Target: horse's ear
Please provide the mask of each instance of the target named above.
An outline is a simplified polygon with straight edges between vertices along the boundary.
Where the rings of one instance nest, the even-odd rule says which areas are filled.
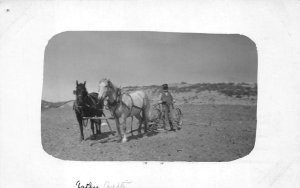
[[[86,81],[84,81],[84,87],[86,85]]]
[[[76,86],[78,86],[78,81],[76,79]]]
[[[73,89],[73,94],[76,95],[76,91],[74,90]]]

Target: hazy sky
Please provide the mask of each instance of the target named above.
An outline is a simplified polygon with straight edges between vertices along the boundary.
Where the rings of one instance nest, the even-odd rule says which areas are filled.
[[[45,50],[43,93],[42,99],[50,101],[58,101],[74,99],[72,92],[75,88],[77,79],[80,82],[87,81],[87,88],[89,92],[96,91],[99,80],[105,77],[109,79],[118,86],[159,84],[179,82],[184,81],[189,83],[210,82],[257,82],[257,53],[255,44],[245,36],[237,35],[228,35],[181,33],[145,32],[64,32],[51,38]]]

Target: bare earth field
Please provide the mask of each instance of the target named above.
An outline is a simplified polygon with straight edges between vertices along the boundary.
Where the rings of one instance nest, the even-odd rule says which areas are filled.
[[[181,108],[184,116],[182,129],[176,132],[154,132],[139,136],[134,131],[134,137],[128,132],[129,141],[123,144],[118,142],[117,134],[114,136],[110,133],[107,126],[102,127],[102,135],[91,137],[90,124],[84,129],[85,141],[79,142],[79,127],[74,112],[70,106],[66,106],[63,108],[50,108],[42,111],[41,124],[41,128],[42,144],[45,151],[49,154],[59,159],[68,160],[84,161],[88,160],[111,161],[231,161],[242,157],[250,153],[253,148],[255,143],[256,125],[256,105],[210,104],[184,104],[177,106]],[[130,131],[131,118],[129,118],[127,124],[127,132]],[[116,128],[114,122],[110,120],[112,128],[115,132]],[[134,129],[136,129],[137,120],[134,120]]]

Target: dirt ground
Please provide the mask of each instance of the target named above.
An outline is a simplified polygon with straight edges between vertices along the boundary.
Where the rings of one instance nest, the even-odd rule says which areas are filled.
[[[139,136],[136,131],[132,137],[128,132],[129,140],[127,143],[119,143],[117,137],[112,135],[107,126],[103,126],[101,135],[94,137],[91,136],[90,124],[84,129],[85,141],[79,142],[80,133],[75,114],[71,107],[59,108],[53,108],[42,111],[41,123],[42,133],[41,131],[43,149],[49,154],[57,158],[65,160],[88,161],[98,160],[101,161],[213,161],[231,161],[242,157],[250,153],[253,148],[255,143],[256,127],[256,105],[226,105],[198,104],[184,104],[179,106],[182,110],[184,116],[183,121],[183,128],[175,132],[154,132]],[[110,123],[114,132],[116,129],[114,122],[110,119]],[[130,132],[130,118],[127,124],[127,131]],[[136,129],[137,120],[134,120],[134,129]]]

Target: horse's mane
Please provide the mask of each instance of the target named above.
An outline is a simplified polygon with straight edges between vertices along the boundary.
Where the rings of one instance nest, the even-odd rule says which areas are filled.
[[[104,78],[100,80],[99,83],[104,82],[106,82],[112,87],[116,90],[119,88],[115,86],[110,80],[111,79]]]
[[[107,78],[103,78],[98,82],[100,83],[105,81],[109,81],[108,80]]]

